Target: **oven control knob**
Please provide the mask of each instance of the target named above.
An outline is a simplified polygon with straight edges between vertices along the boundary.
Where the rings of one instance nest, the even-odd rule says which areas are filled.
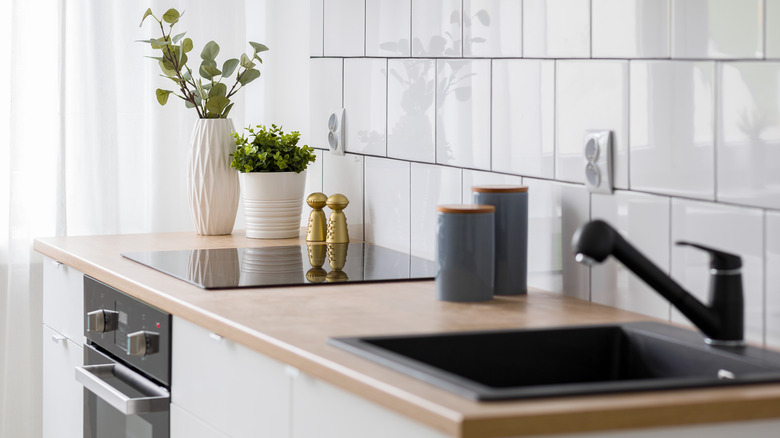
[[[159,334],[157,333],[145,331],[138,331],[128,335],[127,350],[127,354],[133,356],[144,356],[156,353],[159,351]]]
[[[116,330],[118,325],[118,312],[105,309],[100,309],[87,313],[87,332],[94,332],[101,333],[110,332]]]

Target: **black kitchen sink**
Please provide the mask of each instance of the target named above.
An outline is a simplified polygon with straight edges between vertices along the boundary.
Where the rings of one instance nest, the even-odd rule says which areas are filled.
[[[654,322],[625,323],[627,324],[433,334],[339,338],[330,338],[329,343],[470,399],[481,400],[496,400],[685,388],[776,382],[780,382],[780,353],[753,347],[714,347],[706,344],[702,336],[692,331]]]

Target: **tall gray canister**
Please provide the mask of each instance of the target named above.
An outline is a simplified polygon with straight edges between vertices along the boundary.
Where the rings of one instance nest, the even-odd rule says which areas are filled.
[[[498,185],[472,186],[473,199],[475,203],[495,206],[495,271],[494,294],[499,295],[514,295],[527,293],[528,222],[528,186]]]

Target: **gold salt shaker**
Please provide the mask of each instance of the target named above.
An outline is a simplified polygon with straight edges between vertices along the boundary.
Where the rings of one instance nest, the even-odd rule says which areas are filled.
[[[327,198],[326,205],[333,210],[331,214],[327,227],[326,243],[349,243],[349,238],[346,217],[342,211],[349,203],[347,197],[342,194],[335,194]]]
[[[309,195],[306,201],[309,206],[313,209],[310,214],[307,229],[306,240],[312,242],[324,242],[326,237],[327,230],[326,225],[326,217],[324,211],[322,210],[326,205],[328,199],[326,195],[320,192],[316,192]]]

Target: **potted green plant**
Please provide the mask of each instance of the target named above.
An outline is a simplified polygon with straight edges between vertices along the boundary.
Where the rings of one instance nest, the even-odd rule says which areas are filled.
[[[300,134],[297,130],[285,135],[282,128],[272,124],[270,128],[262,125],[246,127],[246,135],[234,133],[235,149],[231,155],[231,167],[238,170],[244,213],[246,221],[246,236],[252,238],[284,238],[297,237],[299,233],[306,180],[306,170],[309,164],[315,161],[314,149],[306,145],[298,146]]]
[[[249,42],[253,50],[251,57],[245,53],[238,58],[227,59],[221,66],[216,62],[221,47],[214,41],[209,41],[200,52],[200,64],[195,72],[188,66],[189,56],[194,46],[192,40],[183,33],[173,34],[173,28],[183,15],[171,7],[159,18],[149,8],[142,17],[141,26],[150,16],[159,26],[161,37],[140,41],[151,45],[152,49],[159,50],[159,56],[149,56],[156,60],[162,72],[161,76],[173,82],[173,90],[159,88],[154,92],[159,105],[166,105],[171,94],[184,101],[185,106],[196,111],[198,118],[191,135],[188,155],[187,188],[192,218],[197,233],[204,235],[231,234],[234,225],[239,199],[239,183],[235,172],[229,167],[229,155],[234,146],[231,135],[236,130],[228,116],[234,104],[232,100],[236,93],[261,75],[255,62],[263,63],[258,54],[269,49],[264,44]]]

